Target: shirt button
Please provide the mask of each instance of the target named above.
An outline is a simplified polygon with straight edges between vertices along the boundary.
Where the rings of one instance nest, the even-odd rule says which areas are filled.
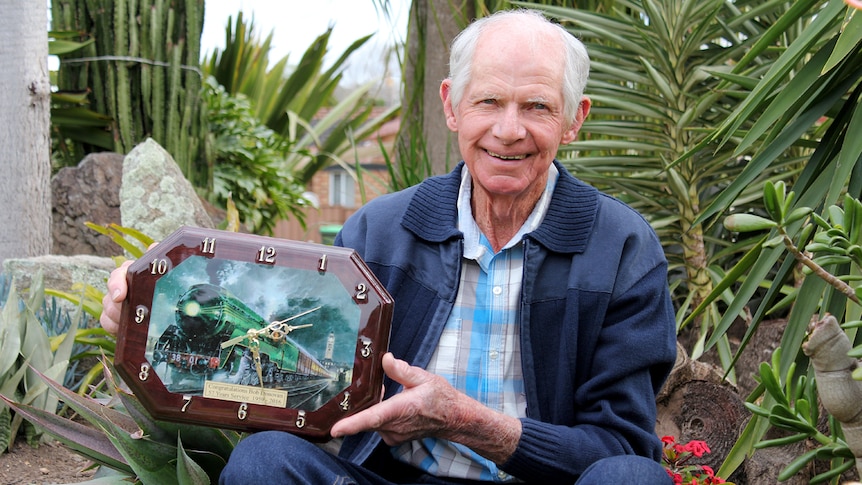
[[[494,350],[493,350],[489,352],[489,356],[491,360],[495,360],[497,359],[499,355],[498,351]]]
[[[494,295],[500,295],[502,292],[503,291],[501,286],[495,286],[492,291]]]

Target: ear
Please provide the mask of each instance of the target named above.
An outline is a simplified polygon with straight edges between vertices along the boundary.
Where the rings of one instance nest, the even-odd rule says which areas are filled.
[[[457,132],[457,121],[451,101],[451,80],[447,78],[442,81],[440,88],[440,95],[446,120],[447,127],[453,132]]]
[[[567,130],[563,134],[561,140],[561,144],[567,144],[572,142],[576,139],[581,128],[585,120],[589,113],[591,105],[591,101],[587,96],[583,96],[577,110],[575,119]]]

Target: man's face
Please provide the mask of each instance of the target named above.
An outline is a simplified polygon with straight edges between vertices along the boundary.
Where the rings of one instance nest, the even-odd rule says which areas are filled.
[[[458,134],[459,148],[474,181],[474,191],[482,191],[491,198],[522,197],[538,197],[544,189],[548,168],[555,157],[560,144],[573,141],[589,109],[589,100],[582,102],[576,122],[569,123],[563,116],[563,43],[557,38],[546,35],[543,43],[530,36],[496,29],[482,35],[476,48],[472,65],[472,76],[457,107],[451,105],[449,80],[442,82],[441,93],[448,127]]]

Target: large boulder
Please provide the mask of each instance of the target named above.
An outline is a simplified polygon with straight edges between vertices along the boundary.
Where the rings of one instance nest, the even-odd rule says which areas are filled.
[[[121,253],[119,247],[107,237],[86,227],[84,222],[91,222],[101,225],[121,222],[119,193],[122,177],[124,155],[116,153],[104,152],[89,154],[75,167],[63,167],[52,179],[53,255],[74,255],[83,254],[108,256]]]
[[[148,139],[131,150],[124,160],[122,183],[119,194],[122,225],[137,230],[159,241],[183,225],[209,228],[214,228],[213,222],[193,187],[184,176],[171,155],[152,139]]]

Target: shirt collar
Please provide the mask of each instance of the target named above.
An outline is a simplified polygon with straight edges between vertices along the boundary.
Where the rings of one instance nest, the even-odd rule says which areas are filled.
[[[490,244],[480,230],[473,216],[471,203],[472,181],[466,164],[462,167],[460,187],[457,200],[458,214],[458,228],[464,235],[464,257],[478,260],[484,252],[491,251]],[[559,172],[554,164],[549,164],[548,175],[545,189],[530,215],[519,230],[503,248],[503,250],[510,248],[521,241],[524,235],[537,229],[546,215],[557,180]]]

